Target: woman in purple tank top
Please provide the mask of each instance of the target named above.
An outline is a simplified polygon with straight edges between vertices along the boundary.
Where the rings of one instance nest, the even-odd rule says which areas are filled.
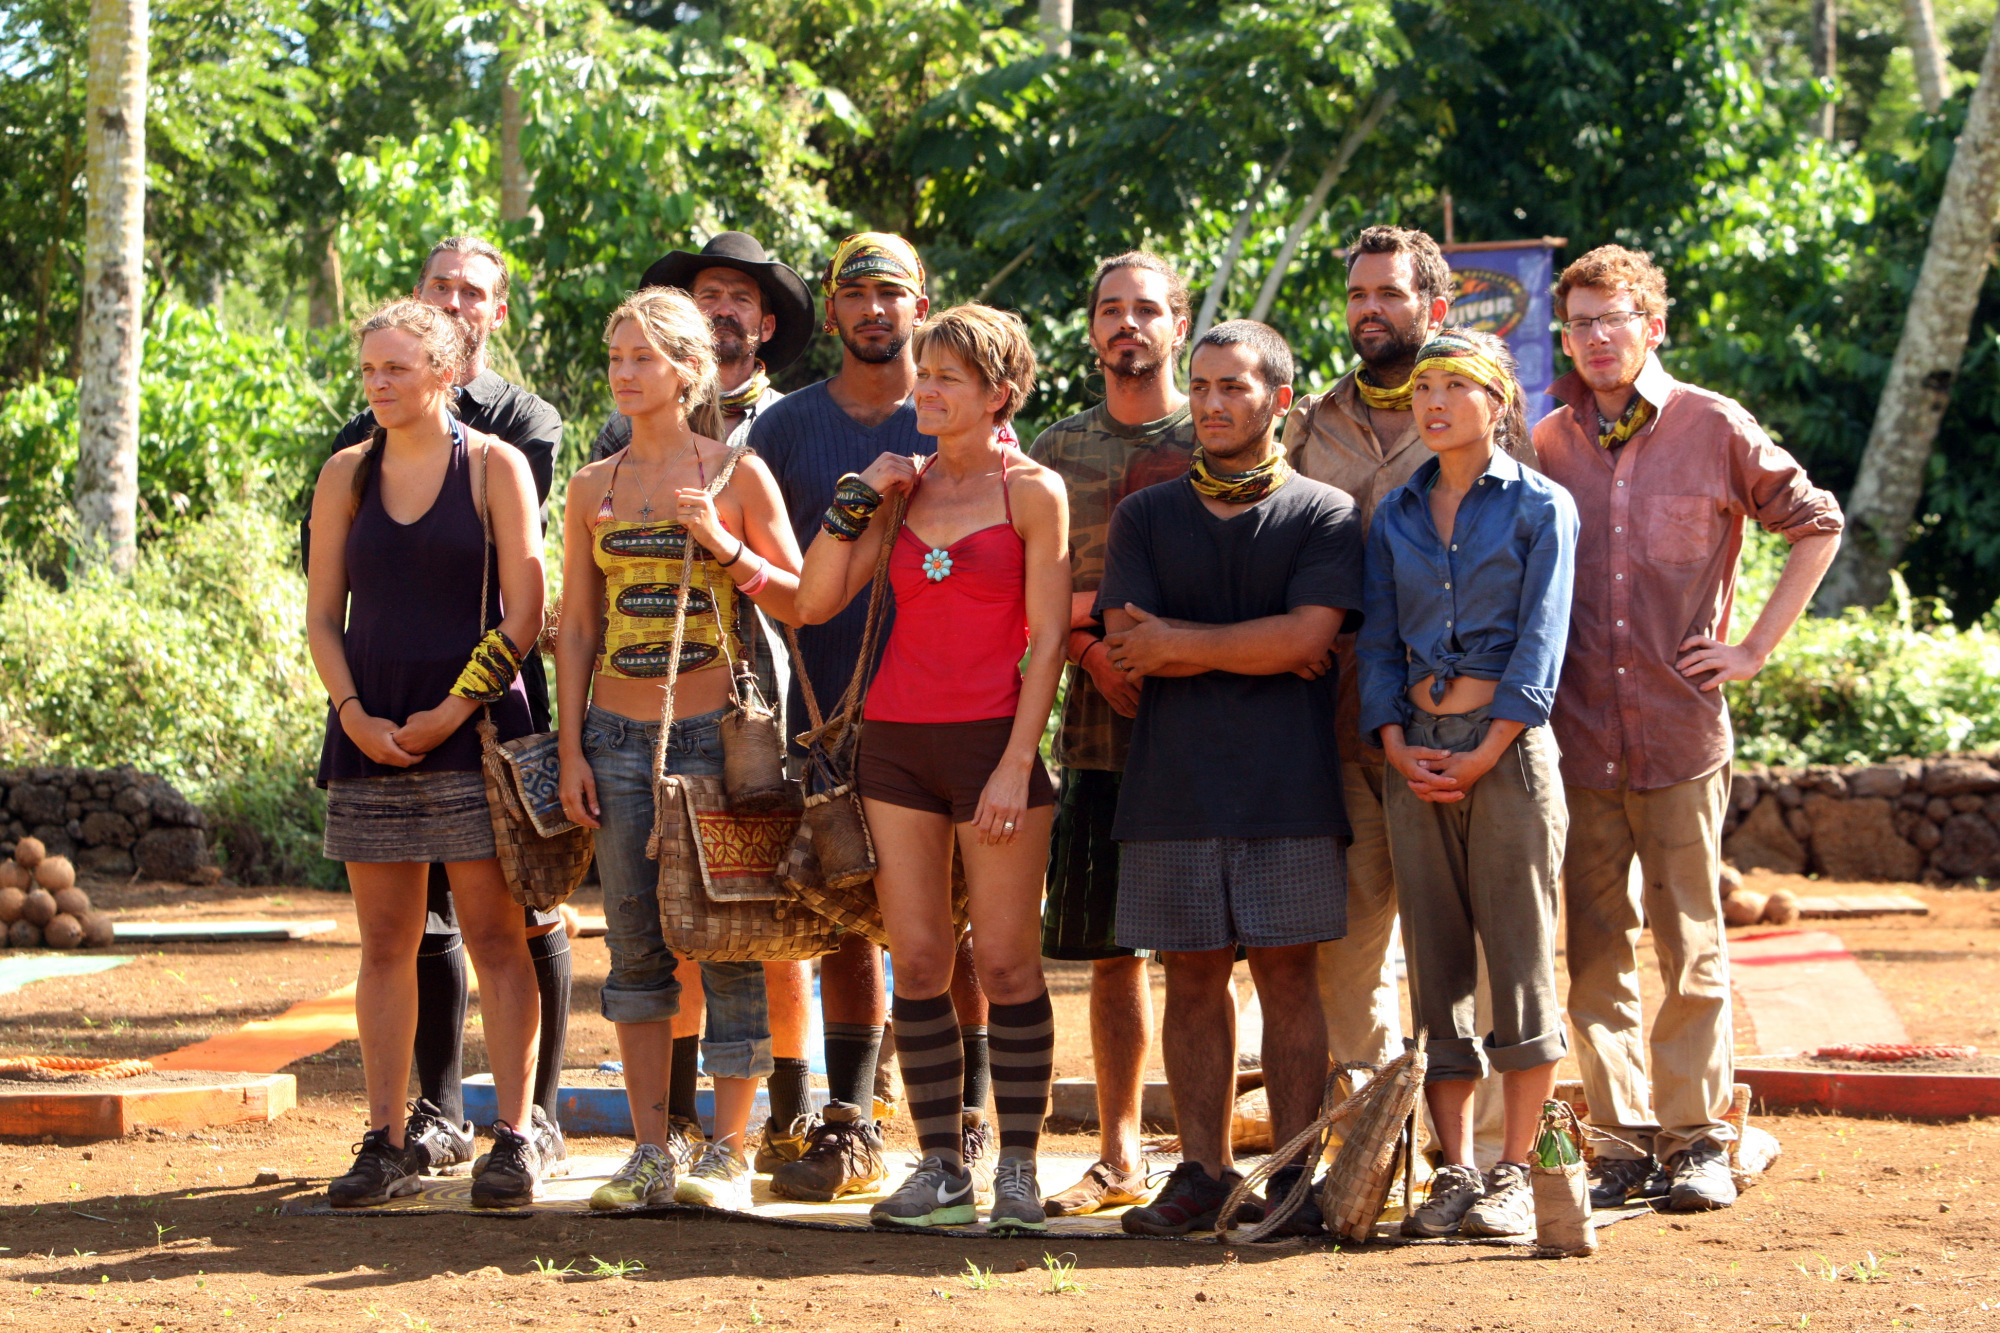
[[[428,1160],[404,1136],[404,1105],[417,1021],[416,953],[425,927],[428,866],[445,862],[469,954],[479,977],[483,1019],[499,1105],[494,1148],[473,1178],[474,1205],[513,1207],[529,1203],[543,1166],[527,1128],[540,1007],[522,912],[506,888],[496,852],[483,783],[474,715],[488,705],[503,741],[531,730],[517,666],[540,634],[544,589],[532,478],[521,453],[456,421],[448,408],[469,349],[459,323],[438,309],[409,299],[387,303],[365,319],[356,331],[362,380],[378,426],[371,441],[336,454],[321,471],[313,502],[307,614],[309,645],[330,704],[318,783],[328,789],[325,854],[346,864],[363,938],[356,1005],[371,1123],[351,1168],[328,1187],[335,1206],[372,1206],[415,1191]]]

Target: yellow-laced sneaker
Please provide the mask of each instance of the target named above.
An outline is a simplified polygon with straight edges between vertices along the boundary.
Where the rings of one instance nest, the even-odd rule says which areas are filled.
[[[639,1144],[612,1178],[593,1192],[589,1202],[592,1210],[609,1211],[673,1201],[676,1179],[674,1162],[667,1152],[653,1144]]]

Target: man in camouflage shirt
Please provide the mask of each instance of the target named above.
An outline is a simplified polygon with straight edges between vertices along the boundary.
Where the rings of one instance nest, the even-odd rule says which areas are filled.
[[[1056,752],[1063,773],[1044,912],[1042,953],[1051,958],[1092,962],[1091,1031],[1100,1123],[1101,1157],[1078,1185],[1044,1201],[1050,1216],[1076,1215],[1145,1201],[1145,1164],[1139,1148],[1140,1102],[1153,1022],[1145,957],[1114,943],[1119,847],[1110,836],[1140,688],[1111,665],[1091,608],[1102,577],[1111,512],[1132,491],[1186,475],[1195,441],[1186,398],[1175,385],[1173,367],[1190,328],[1186,283],[1164,260],[1147,252],[1130,252],[1101,261],[1091,287],[1089,337],[1105,379],[1105,402],[1042,431],[1028,454],[1064,477],[1069,499],[1073,602],[1067,692]]]

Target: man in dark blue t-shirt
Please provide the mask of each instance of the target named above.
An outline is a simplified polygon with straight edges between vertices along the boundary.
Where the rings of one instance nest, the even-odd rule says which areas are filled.
[[[1167,984],[1164,1051],[1184,1157],[1153,1204],[1124,1213],[1122,1229],[1135,1234],[1179,1234],[1210,1227],[1235,1182],[1229,1136],[1236,1058],[1229,983],[1238,948],[1246,949],[1264,1019],[1262,1062],[1276,1143],[1293,1138],[1317,1116],[1329,1057],[1317,983],[1317,946],[1345,935],[1345,819],[1336,732],[1335,636],[1361,602],[1363,532],[1351,497],[1290,470],[1274,428],[1291,399],[1292,355],[1278,333],[1253,321],[1230,321],[1208,331],[1191,353],[1189,398],[1198,444],[1188,477],[1133,492],[1115,510],[1097,602],[1112,663],[1143,687],[1112,834],[1121,844],[1116,941],[1163,955]],[[1270,1197],[1283,1196],[1310,1165],[1292,1162],[1272,1176]],[[1318,1209],[1308,1202],[1285,1226],[1286,1235],[1319,1231]]]
[[[862,233],[841,243],[821,283],[827,321],[842,341],[842,368],[831,378],[787,395],[765,408],[750,427],[749,443],[775,476],[802,549],[812,542],[842,475],[861,472],[884,452],[908,456],[935,452],[935,437],[918,433],[912,397],[917,373],[909,339],[928,309],[922,263],[907,240],[883,233]],[[801,1158],[774,1168],[773,1191],[781,1196],[819,1202],[870,1188],[886,1176],[880,1133],[872,1122],[873,1091],[885,1016],[881,951],[861,935],[851,932],[842,948],[822,962],[821,984],[830,1101]],[[859,596],[838,617],[797,631],[802,669],[821,708],[834,707],[856,670],[869,599]],[[799,670],[792,672],[787,717],[795,734],[809,727]]]

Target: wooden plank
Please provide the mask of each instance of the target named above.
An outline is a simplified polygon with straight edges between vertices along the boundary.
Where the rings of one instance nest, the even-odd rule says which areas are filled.
[[[298,1060],[326,1050],[341,1042],[359,1038],[354,1013],[354,983],[316,999],[303,1001],[271,1019],[254,1021],[234,1031],[150,1059],[158,1069],[223,1069],[273,1073]]]
[[[1753,1088],[1753,1110],[1810,1110],[1851,1115],[1923,1119],[1949,1119],[2000,1114],[2000,1076],[1748,1068],[1738,1065],[1735,1079]]]
[[[232,1123],[267,1122],[296,1107],[296,1078],[288,1073],[234,1077],[217,1084],[121,1091],[113,1083],[57,1089],[42,1084],[19,1091],[0,1090],[0,1134],[28,1136],[52,1135],[79,1138],[116,1138],[146,1127],[184,1131]]]
[[[186,922],[122,921],[114,923],[114,938],[120,941],[157,943],[164,942],[197,942],[226,940],[273,941],[296,940],[333,932],[339,927],[336,921],[328,919],[304,921],[190,921]]]
[[[1817,930],[1797,930],[1738,937],[1729,941],[1730,983],[1748,1013],[1760,1054],[1795,1054],[1841,1043],[1905,1043],[1909,1038],[1900,1017],[1835,934]]]
[[[1802,916],[1818,918],[1841,918],[1883,915],[1928,915],[1930,908],[1922,901],[1904,893],[1881,893],[1877,894],[1800,896],[1798,904]]]

